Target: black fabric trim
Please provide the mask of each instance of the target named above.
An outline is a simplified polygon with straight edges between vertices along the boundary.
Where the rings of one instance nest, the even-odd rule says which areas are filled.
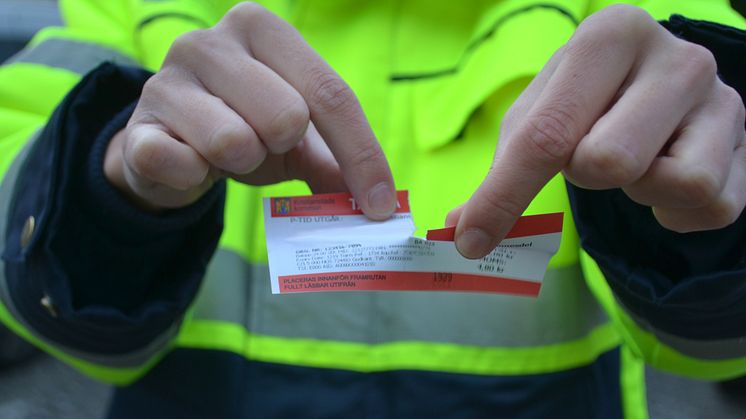
[[[161,13],[150,16],[139,22],[136,28],[136,31],[140,31],[147,25],[159,19],[164,18],[177,18],[190,21],[196,23],[202,27],[206,28],[210,26],[207,22],[199,18],[185,13],[175,12],[164,12],[166,13]]]
[[[566,9],[556,5],[540,3],[527,6],[508,13],[499,18],[486,33],[473,41],[469,44],[462,54],[457,65],[452,68],[429,72],[408,74],[394,74],[390,76],[390,82],[415,81],[425,79],[429,79],[451,75],[457,73],[468,55],[472,53],[482,44],[492,37],[499,27],[503,25],[506,21],[519,15],[525,13],[538,9],[544,9],[553,10],[563,15],[572,21],[575,26],[579,25],[579,21]]]

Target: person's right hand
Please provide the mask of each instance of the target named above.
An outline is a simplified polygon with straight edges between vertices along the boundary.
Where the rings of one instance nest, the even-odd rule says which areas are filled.
[[[350,191],[367,216],[376,219],[386,219],[395,209],[395,189],[389,166],[354,94],[347,85],[302,38],[294,28],[258,5],[245,3],[232,8],[214,28],[187,33],[176,40],[170,50],[160,71],[146,83],[138,104],[127,126],[112,139],[105,158],[104,171],[109,181],[141,207],[155,211],[186,206],[198,200],[218,178],[227,176],[248,184],[260,185],[295,179],[305,180],[314,192]]]

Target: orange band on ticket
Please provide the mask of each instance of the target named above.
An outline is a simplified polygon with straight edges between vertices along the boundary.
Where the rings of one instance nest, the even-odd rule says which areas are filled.
[[[306,196],[286,197],[270,198],[271,212],[271,217],[333,216],[363,215],[363,211],[352,196],[348,193],[339,193],[335,194],[327,194]],[[397,191],[397,204],[396,213],[410,213],[408,197],[408,191]]]

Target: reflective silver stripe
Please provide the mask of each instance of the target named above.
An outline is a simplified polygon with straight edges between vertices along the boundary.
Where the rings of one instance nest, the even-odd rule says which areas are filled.
[[[67,70],[82,75],[86,74],[104,61],[110,61],[118,64],[136,66],[137,62],[131,58],[115,50],[100,45],[64,39],[48,39],[33,47],[25,49],[9,59],[7,63],[28,63],[39,64]]]
[[[5,276],[5,264],[0,258],[0,301],[15,319],[37,339],[75,358],[95,364],[118,368],[132,368],[141,366],[153,356],[165,348],[172,340],[178,332],[180,324],[175,324],[147,346],[139,350],[125,354],[111,356],[84,352],[53,342],[35,331],[19,314],[10,296]],[[40,131],[35,134],[33,138],[16,157],[6,173],[0,186],[0,255],[4,252],[7,227],[7,217],[16,180],[29,152],[38,138]]]
[[[618,304],[625,309],[626,313],[643,329],[655,335],[659,341],[684,355],[694,358],[713,361],[734,359],[739,358],[746,357],[746,337],[716,340],[698,340],[682,338],[657,329],[650,324],[647,320],[640,317],[630,311],[617,299]]]
[[[547,345],[575,340],[587,335],[593,329],[609,320],[588,290],[577,267],[553,270],[548,273],[538,299],[505,295],[425,292],[354,292],[271,295],[266,266],[251,266],[235,253],[221,248],[213,259],[195,307],[195,318],[227,321],[244,325],[250,332],[272,336],[370,343],[401,341],[425,341],[489,347],[518,347]]]

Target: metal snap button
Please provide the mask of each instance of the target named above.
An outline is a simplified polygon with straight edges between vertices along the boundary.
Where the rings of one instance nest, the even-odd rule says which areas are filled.
[[[34,216],[29,216],[26,221],[23,227],[20,239],[20,243],[23,248],[26,248],[30,243],[34,233],[35,227],[35,220]]]
[[[47,311],[50,315],[50,316],[55,318],[58,317],[58,312],[56,307],[49,296],[47,295],[46,295],[41,298],[40,303]]]

